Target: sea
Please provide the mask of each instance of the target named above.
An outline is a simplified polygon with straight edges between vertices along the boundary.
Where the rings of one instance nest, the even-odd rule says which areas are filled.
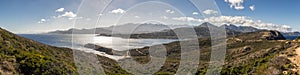
[[[75,50],[79,50],[104,56],[117,60],[121,59],[121,56],[116,56],[108,55],[102,52],[97,51],[92,49],[85,48],[84,45],[89,43],[98,45],[103,47],[110,48],[116,50],[121,51],[138,48],[143,48],[143,47],[156,45],[168,43],[175,41],[178,41],[175,39],[128,39],[117,37],[95,36],[97,35],[95,34],[17,34],[20,36],[45,44],[58,47],[65,47],[70,48]]]
[[[142,47],[150,46],[167,43],[172,42],[177,40],[173,39],[126,39],[118,37],[111,37],[101,36],[97,36],[94,34],[54,34],[19,34],[20,36],[37,41],[41,43],[53,46],[62,47],[66,47],[71,48],[80,46],[84,46],[86,44],[90,43],[98,45],[103,47],[110,48],[121,51],[124,50],[139,48],[144,48]]]
[[[128,39],[117,37],[97,36],[95,35],[97,34],[17,34],[20,36],[45,44],[58,47],[65,47],[70,48],[75,50],[79,50],[87,52],[92,53],[103,56],[109,57],[109,58],[117,60],[122,59],[122,56],[115,56],[106,54],[102,52],[97,51],[92,49],[85,48],[84,45],[89,43],[98,45],[103,47],[110,48],[114,49],[115,50],[121,51],[138,48],[143,48],[143,47],[156,45],[168,43],[176,41],[179,41],[175,39]],[[293,40],[300,36],[285,36],[285,38],[289,40]]]

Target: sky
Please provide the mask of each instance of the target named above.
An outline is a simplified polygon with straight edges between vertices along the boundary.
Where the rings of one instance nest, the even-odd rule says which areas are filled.
[[[179,25],[183,24],[194,25],[199,25],[204,22],[209,22],[215,24],[215,25],[232,24],[244,26],[252,26],[257,28],[266,29],[277,30],[285,32],[296,31],[300,31],[300,17],[299,0],[2,0],[0,3],[0,27],[4,28],[14,33],[22,34],[23,33],[40,33],[58,30],[66,30],[70,28],[86,28],[105,27],[115,25],[119,25],[127,23],[160,23],[170,25]]]

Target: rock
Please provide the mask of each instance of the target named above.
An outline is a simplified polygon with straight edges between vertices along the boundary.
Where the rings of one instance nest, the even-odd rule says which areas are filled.
[[[251,50],[251,47],[247,46],[243,48],[243,52],[247,52]]]
[[[100,34],[96,36],[104,36],[111,37],[113,35],[107,34]]]
[[[0,62],[1,67],[0,65],[1,69],[0,67],[0,74],[9,75],[15,74],[12,72],[16,70],[15,69],[12,63],[7,61],[2,61],[4,62]]]
[[[271,30],[269,31],[261,32],[263,33],[263,37],[261,37],[267,40],[285,40],[286,39],[279,31],[275,31]]]
[[[89,44],[84,45],[84,47],[96,50],[102,52],[107,53],[105,54],[113,55],[113,49],[109,48],[107,48],[93,44],[89,43]]]

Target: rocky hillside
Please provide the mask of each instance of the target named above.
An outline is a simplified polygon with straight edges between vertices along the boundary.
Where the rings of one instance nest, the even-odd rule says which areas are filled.
[[[76,68],[73,58],[72,50],[67,48],[61,48],[49,46],[20,37],[0,28],[0,60],[0,73],[4,75],[9,75],[13,74],[17,75],[21,74],[28,75],[36,74],[39,75],[43,74],[50,75],[64,75],[71,74],[69,75],[84,74],[94,74],[98,71],[93,70],[96,68],[103,67],[105,73],[111,75],[133,75],[126,71],[121,68],[117,61],[101,56],[97,56],[98,62],[94,63],[102,66],[94,66],[92,65],[83,67],[79,65],[84,65],[84,63],[76,63]],[[235,36],[231,36],[227,37],[227,49],[226,53],[225,62],[221,71],[221,75],[231,75],[246,74],[263,75],[294,74],[300,73],[298,72],[300,64],[296,64],[291,61],[295,55],[295,49],[299,47],[299,43],[295,42],[285,41],[280,32],[276,31],[269,31],[266,30],[262,31],[247,33],[243,33]],[[194,55],[200,55],[200,58],[197,71],[197,75],[204,75],[207,71],[210,62],[211,50],[211,40],[208,38],[199,38],[200,54],[191,50],[194,50],[194,47],[190,47],[188,51],[181,51],[180,41],[174,42],[162,45],[165,46],[167,53],[167,58],[165,62],[159,71],[154,74],[161,75],[173,75],[178,71],[180,62],[181,53],[185,54]],[[122,55],[124,53],[129,53],[132,57],[132,59],[142,64],[146,64],[151,60],[150,57],[157,57],[155,56],[150,56],[148,50],[151,48],[160,48],[157,44],[156,46],[142,48],[129,50],[128,52],[117,52],[118,55]],[[95,45],[90,44],[85,47],[96,49],[96,50],[108,53],[114,52],[115,50],[110,49],[99,46],[95,47]],[[87,53],[77,54],[77,57],[85,58],[90,56],[91,54]],[[191,42],[196,40],[181,41],[184,42]],[[86,61],[89,59],[81,59],[78,61]],[[125,61],[130,59],[122,59],[121,61]],[[192,44],[188,46],[193,46]],[[158,53],[162,52],[156,51]]]
[[[247,74],[262,75],[293,74],[297,74],[298,72],[292,69],[296,68],[295,64],[290,61],[287,57],[281,56],[283,54],[287,55],[291,55],[293,52],[288,51],[295,48],[294,47],[300,45],[297,43],[293,43],[284,40],[283,36],[277,31],[269,31],[265,30],[262,31],[247,33],[240,34],[236,36],[229,36],[227,40],[227,48],[225,60],[225,64],[222,69],[221,74],[224,75],[232,75]],[[156,74],[170,75],[175,74],[179,67],[181,53],[193,55],[200,55],[196,53],[198,52],[188,51],[183,52],[179,50],[181,49],[180,42],[174,42],[167,44],[163,44],[166,48],[167,52],[167,58],[165,63],[162,67]],[[204,75],[207,71],[209,65],[211,50],[211,43],[209,38],[198,38],[200,49],[201,50],[199,64],[198,68],[197,75]],[[146,47],[144,48],[129,50],[129,54],[133,57],[133,59],[140,63],[146,63],[151,60],[148,51],[150,47]],[[107,48],[99,47],[103,52],[103,49],[109,49]],[[188,41],[183,42],[192,42],[193,40]],[[106,50],[111,52],[115,50]],[[124,59],[123,62],[128,59]],[[155,45],[151,47],[156,47]],[[214,61],[217,62],[219,61]]]

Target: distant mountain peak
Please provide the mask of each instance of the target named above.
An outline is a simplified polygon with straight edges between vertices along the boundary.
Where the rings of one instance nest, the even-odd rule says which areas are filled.
[[[198,26],[201,27],[218,27],[208,22],[205,22],[200,25]]]
[[[225,25],[220,26],[225,28],[228,29],[238,31],[246,33],[244,32],[255,32],[260,30],[262,30],[251,26],[239,26],[232,24],[223,24]]]

